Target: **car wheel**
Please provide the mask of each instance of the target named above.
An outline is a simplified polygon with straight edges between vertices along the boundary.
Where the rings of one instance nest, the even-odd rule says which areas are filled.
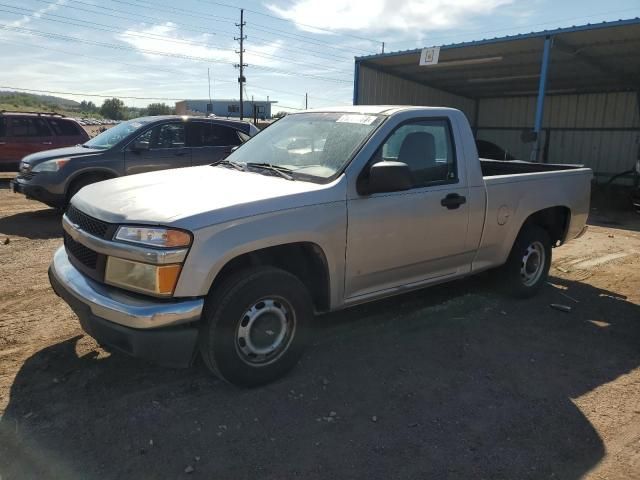
[[[502,274],[502,279],[508,292],[515,297],[526,298],[535,295],[546,282],[551,263],[552,253],[551,241],[547,231],[537,225],[529,224],[523,227],[517,237]]]
[[[207,299],[203,313],[203,325],[199,339],[201,355],[207,367],[215,374],[228,382],[239,386],[252,387],[268,383],[284,375],[297,364],[307,343],[309,325],[313,315],[313,310],[311,298],[304,284],[295,276],[283,270],[271,267],[259,267],[242,271],[228,278]]]

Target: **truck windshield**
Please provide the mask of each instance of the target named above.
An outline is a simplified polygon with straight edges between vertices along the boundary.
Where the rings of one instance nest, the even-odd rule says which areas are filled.
[[[240,147],[226,159],[232,162],[246,164],[265,164],[285,170],[295,178],[325,180],[335,175],[350,159],[355,150],[363,143],[383,120],[383,116],[355,113],[305,113],[289,115],[275,123]]]
[[[100,149],[108,149],[119,143],[121,141],[146,124],[147,123],[136,119],[121,123],[101,133],[84,144],[85,147]]]

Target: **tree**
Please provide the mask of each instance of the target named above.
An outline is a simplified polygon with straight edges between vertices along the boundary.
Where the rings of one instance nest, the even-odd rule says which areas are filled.
[[[80,102],[80,106],[79,107],[81,112],[94,113],[98,112],[98,108],[92,101],[88,101],[88,102],[84,100]]]
[[[151,116],[164,115],[168,115],[172,113],[172,108],[164,103],[152,103],[147,106],[147,115]]]
[[[124,118],[124,103],[120,99],[116,98],[112,98],[104,101],[103,105],[101,106],[100,111],[101,115],[106,118],[116,120],[120,120]]]
[[[273,115],[273,118],[281,118],[287,115],[287,112],[283,111],[280,111]]]

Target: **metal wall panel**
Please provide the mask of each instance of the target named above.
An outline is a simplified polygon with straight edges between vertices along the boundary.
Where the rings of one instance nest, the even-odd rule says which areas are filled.
[[[472,123],[475,116],[475,100],[452,94],[395,76],[361,65],[359,69],[358,88],[358,105],[407,105],[440,106],[456,108],[464,112]]]
[[[548,162],[583,164],[595,170],[599,180],[604,181],[607,177],[633,168],[640,152],[640,114],[636,92],[631,92],[569,95],[554,95],[546,98],[543,129],[549,131]],[[532,128],[535,114],[535,97],[504,97],[479,100],[478,138],[491,141],[501,146],[518,158],[528,160],[532,144],[525,144],[520,139],[520,130]],[[620,179],[619,183],[629,183],[624,179]]]

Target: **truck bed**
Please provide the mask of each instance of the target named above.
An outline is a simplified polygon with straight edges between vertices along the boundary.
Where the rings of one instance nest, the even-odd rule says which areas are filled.
[[[515,160],[513,161],[508,161],[484,159],[480,159],[482,173],[484,177],[490,177],[504,175],[521,174],[556,171],[567,170],[574,170],[583,168],[583,165],[558,164],[538,163]]]

